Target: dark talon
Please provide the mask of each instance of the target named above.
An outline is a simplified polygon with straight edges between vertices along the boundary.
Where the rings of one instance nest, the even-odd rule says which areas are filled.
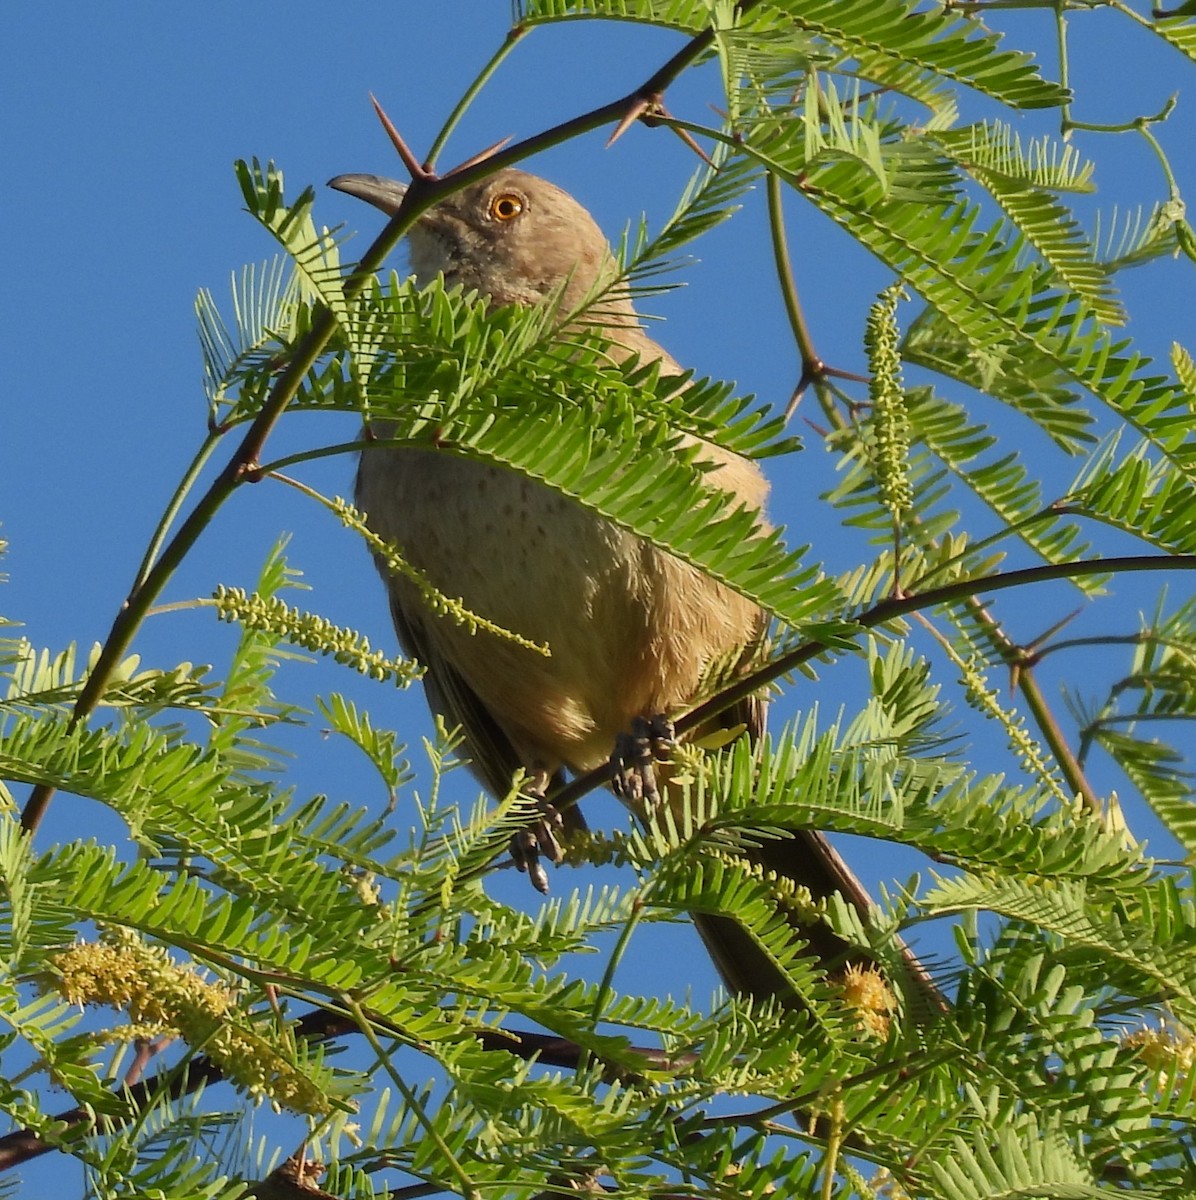
[[[663,714],[656,714],[647,723],[647,732],[650,739],[653,756],[658,761],[667,761],[676,745],[676,740],[674,723]]]
[[[510,851],[513,861],[520,872],[527,873],[532,884],[540,894],[548,894],[550,887],[547,873],[540,861],[542,857],[556,865],[563,861],[564,854],[558,835],[564,824],[560,815],[552,805],[541,799],[536,799],[540,815],[525,828],[511,838]]]
[[[555,865],[559,865],[564,859],[564,851],[558,836],[564,828],[564,821],[553,805],[542,800],[539,805],[542,815],[540,819],[533,828],[540,851]]]
[[[654,762],[667,760],[675,744],[674,727],[669,718],[658,714],[651,718],[635,717],[630,732],[619,735],[612,758],[614,770],[612,785],[614,792],[631,805],[652,807],[659,803],[659,794],[654,767]]]

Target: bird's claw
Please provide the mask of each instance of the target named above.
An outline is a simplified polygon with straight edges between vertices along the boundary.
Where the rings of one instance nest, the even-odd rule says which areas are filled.
[[[612,787],[616,794],[631,806],[651,808],[659,803],[659,791],[656,780],[655,763],[667,760],[675,744],[674,724],[664,716],[659,714],[650,718],[638,717],[633,720],[630,732],[619,734],[612,759],[613,770]]]
[[[564,826],[561,816],[551,804],[541,798],[537,798],[539,813],[537,818],[513,836],[510,843],[511,856],[518,870],[527,874],[535,889],[542,894],[549,894],[549,879],[541,860],[545,858],[556,866],[563,860],[564,854],[559,835]]]

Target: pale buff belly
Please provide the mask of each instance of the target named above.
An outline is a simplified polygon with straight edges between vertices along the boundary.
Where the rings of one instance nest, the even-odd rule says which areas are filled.
[[[550,648],[548,658],[486,632],[472,634],[448,618],[430,615],[410,583],[389,579],[412,627],[458,670],[505,731],[528,766],[591,768],[608,758],[617,735],[637,716],[671,711],[693,697],[706,667],[745,646],[758,633],[761,617],[754,605],[577,504],[514,473],[429,450],[379,450],[363,455],[356,498],[375,532],[390,541],[443,592],[492,622]],[[749,501],[762,502],[766,485],[754,466],[736,458],[726,468],[740,491],[755,490]]]

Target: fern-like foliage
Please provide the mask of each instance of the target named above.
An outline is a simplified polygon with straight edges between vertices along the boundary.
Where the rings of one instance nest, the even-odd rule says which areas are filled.
[[[318,1158],[328,1193],[539,1197],[607,1191],[630,1197],[1184,1197],[1196,1191],[1196,902],[1188,861],[1196,845],[1189,729],[1196,714],[1196,604],[1160,597],[1146,618],[1112,605],[1101,631],[1065,629],[1069,603],[1102,606],[1126,552],[1191,568],[1196,548],[1196,366],[1183,346],[1152,364],[1116,288],[1119,272],[1196,246],[1170,166],[1139,212],[1087,227],[1103,159],[1072,145],[1087,80],[997,39],[976,7],[895,0],[519,0],[516,29],[613,19],[672,30],[683,48],[643,96],[649,122],[672,124],[715,149],[661,226],[633,222],[619,247],[620,285],[649,294],[682,253],[766,181],[776,252],[818,434],[839,475],[822,497],[831,534],[802,511],[798,547],[712,483],[697,448],[709,442],[786,467],[800,446],[773,410],[727,384],[619,359],[602,331],[602,292],[566,313],[558,295],[533,308],[493,308],[485,296],[351,271],[310,187],[291,198],[273,164],[238,163],[240,196],[280,257],[234,276],[229,316],[205,290],[196,301],[209,435],[150,549],[133,594],[171,557],[164,534],[205,459],[235,425],[261,434],[226,479],[282,477],[329,509],[447,620],[513,637],[436,587],[365,530],[361,513],[289,476],[325,454],[410,446],[505,468],[668,551],[756,601],[772,619],[770,643],[711,673],[708,691],[800,677],[801,711],[753,746],[717,730],[675,750],[666,804],[575,840],[552,897],[512,896],[495,861],[543,807],[514,780],[508,795],[480,797],[462,769],[460,732],[442,728],[413,755],[387,706],[420,669],[289,596],[301,583],[276,544],[252,588],[221,583],[199,608],[238,627],[226,663],[151,666],[128,654],[48,648],[0,626],[0,1109],[18,1130],[0,1148],[53,1147],[77,1158],[95,1195],[232,1196],[244,1193],[210,1148],[245,1143],[244,1111],[263,1101],[285,1113],[305,1151],[229,1152],[229,1172],[290,1179]],[[811,207],[885,266],[893,281],[834,320],[858,327],[871,381],[819,364],[784,252],[778,198]],[[871,908],[811,893],[758,858],[810,830],[900,849],[919,874],[887,880]],[[690,997],[686,958],[658,952],[693,913],[736,921],[785,986],[780,998]],[[1196,59],[1190,13],[1148,15],[1114,4],[1059,7],[1059,25],[1105,13]],[[307,432],[352,414],[371,438],[267,451],[280,395]],[[295,745],[319,763],[325,737],[347,742],[369,777],[319,789],[290,765]],[[655,92],[684,65],[702,67],[718,123],[672,117]],[[32,838],[15,800],[28,787],[67,793]],[[989,597],[1021,579],[1072,581],[1011,613]],[[80,805],[104,810],[121,831],[106,844],[81,837],[65,818]],[[823,921],[871,972],[813,955],[810,922]],[[1059,713],[1042,677],[1082,656],[1086,670]],[[1126,122],[1165,161],[1166,111]],[[329,689],[301,685],[323,656],[353,668]],[[1144,807],[1176,845],[1145,846],[1134,834]],[[826,678],[844,683],[836,716],[817,700]],[[217,487],[194,511],[206,522],[224,495]]]

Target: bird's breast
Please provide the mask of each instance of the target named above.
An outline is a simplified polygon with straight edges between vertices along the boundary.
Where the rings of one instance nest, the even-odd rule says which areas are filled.
[[[549,648],[549,658],[488,632],[473,633],[446,617],[432,616],[411,584],[392,578],[387,582],[403,615],[465,679],[518,748],[542,761],[585,770],[608,758],[615,738],[637,716],[670,710],[690,699],[709,663],[745,645],[758,632],[761,616],[754,605],[568,498],[515,473],[434,451],[378,449],[362,455],[356,503],[367,513],[371,529],[389,541],[443,593],[491,622]],[[735,459],[757,481],[761,502],[765,485],[754,465]]]

